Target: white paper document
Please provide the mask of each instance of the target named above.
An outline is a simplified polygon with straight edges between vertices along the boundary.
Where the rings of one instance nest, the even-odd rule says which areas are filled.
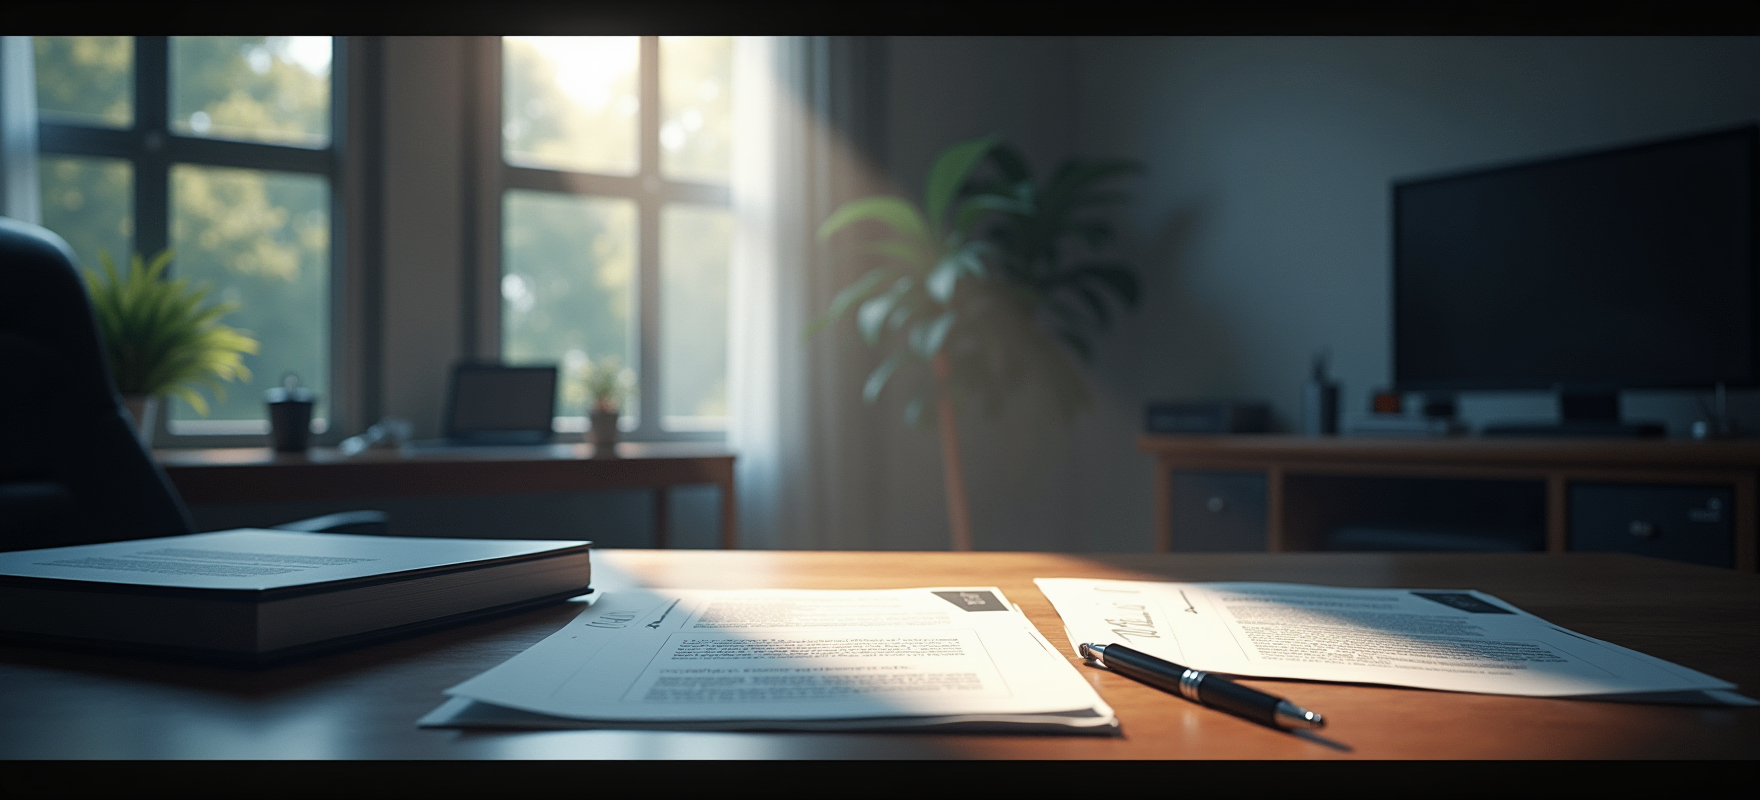
[[[1472,590],[1360,589],[1277,583],[1176,583],[1054,578],[1035,580],[1063,619],[1072,645],[1117,643],[1195,669],[1243,676],[1366,683],[1477,693],[1567,697],[1607,696],[1681,703],[1680,694],[1708,695],[1701,701],[1743,703],[1733,684],[1632,650],[1558,627],[1492,596]]]
[[[560,727],[634,727],[706,729],[885,729],[905,727],[1112,733],[1118,728],[1113,711],[998,588],[949,587],[895,590],[611,590],[565,628],[516,657],[445,692],[454,698],[419,722],[426,726]]]

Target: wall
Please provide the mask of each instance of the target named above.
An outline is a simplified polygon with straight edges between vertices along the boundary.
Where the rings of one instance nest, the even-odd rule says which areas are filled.
[[[1085,39],[1078,44],[1077,147],[1082,153],[1138,156],[1151,170],[1129,218],[1130,245],[1151,280],[1147,302],[1098,378],[1120,402],[1103,413],[1119,421],[1136,419],[1148,398],[1209,396],[1269,399],[1285,426],[1299,419],[1299,390],[1312,354],[1329,348],[1349,411],[1366,407],[1368,391],[1390,380],[1388,184],[1399,178],[1747,123],[1760,119],[1760,38],[1281,38]],[[1471,421],[1554,415],[1549,395],[1468,394],[1462,408]],[[1677,436],[1692,419],[1692,399],[1680,393],[1626,393],[1627,417],[1666,417]],[[1129,444],[1120,440],[1089,468],[1131,482],[1140,470]],[[1751,427],[1760,421],[1751,392],[1739,402]],[[1148,496],[1111,498],[1147,509]]]
[[[385,352],[379,373],[384,415],[406,418],[415,424],[418,439],[440,436],[441,406],[451,364],[461,356],[464,266],[462,172],[466,162],[463,147],[462,41],[457,37],[389,37],[385,40],[384,187],[381,325]]]
[[[1227,397],[1267,399],[1284,428],[1299,418],[1299,390],[1313,354],[1328,349],[1349,411],[1366,407],[1368,391],[1389,381],[1388,188],[1392,179],[1745,123],[1760,118],[1760,38],[1323,38],[1093,38],[1074,39],[894,39],[891,60],[891,173],[914,190],[934,151],[957,139],[997,131],[1021,142],[1041,167],[1069,153],[1137,157],[1150,167],[1126,222],[1126,249],[1147,274],[1145,306],[1105,343],[1093,373],[1098,409],[1072,427],[1058,424],[1029,400],[999,421],[965,422],[966,459],[980,546],[987,549],[1141,550],[1150,546],[1150,462],[1134,450],[1144,402],[1154,398]],[[887,546],[939,546],[945,530],[938,459],[932,435],[897,437],[889,448]],[[1461,399],[1471,421],[1553,416],[1550,395],[1472,394]],[[1666,418],[1676,435],[1692,420],[1692,398],[1680,393],[1626,393],[1627,417]],[[1735,403],[1752,427],[1760,424],[1760,401],[1750,392]]]

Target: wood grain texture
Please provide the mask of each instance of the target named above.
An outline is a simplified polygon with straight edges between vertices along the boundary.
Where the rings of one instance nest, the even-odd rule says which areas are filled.
[[[260,671],[243,671],[24,647],[0,647],[0,758],[998,758],[1275,759],[1394,758],[1760,758],[1760,708],[1699,708],[1521,698],[1289,681],[1247,681],[1328,715],[1324,737],[1305,737],[1260,727],[1096,669],[1077,666],[1121,716],[1121,737],[646,732],[636,731],[469,732],[416,729],[413,721],[441,701],[440,691],[515,654],[563,625],[579,608],[567,604]],[[1474,588],[1490,592],[1558,624],[1701,670],[1754,690],[1760,677],[1760,576],[1620,555],[1230,554],[1067,555],[1024,553],[630,551],[597,551],[596,557],[657,586],[716,588],[891,588],[932,585],[996,585],[1020,605],[1052,643],[1067,648],[1061,622],[1031,581],[1034,577],[1286,581],[1374,587]]]

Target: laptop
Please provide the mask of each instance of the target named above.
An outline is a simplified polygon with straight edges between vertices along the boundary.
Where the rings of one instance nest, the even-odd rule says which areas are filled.
[[[445,438],[411,443],[415,448],[546,445],[552,439],[558,372],[555,365],[529,366],[509,366],[497,364],[462,364],[455,367],[452,373],[443,425]]]

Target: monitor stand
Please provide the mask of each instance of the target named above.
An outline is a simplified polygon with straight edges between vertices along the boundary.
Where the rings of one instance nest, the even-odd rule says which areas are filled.
[[[1666,434],[1666,427],[1660,423],[1625,423],[1620,420],[1617,392],[1590,392],[1561,390],[1558,395],[1560,422],[1551,424],[1535,424],[1527,423],[1486,425],[1481,431],[1484,436],[1495,437],[1617,438],[1660,438]]]

